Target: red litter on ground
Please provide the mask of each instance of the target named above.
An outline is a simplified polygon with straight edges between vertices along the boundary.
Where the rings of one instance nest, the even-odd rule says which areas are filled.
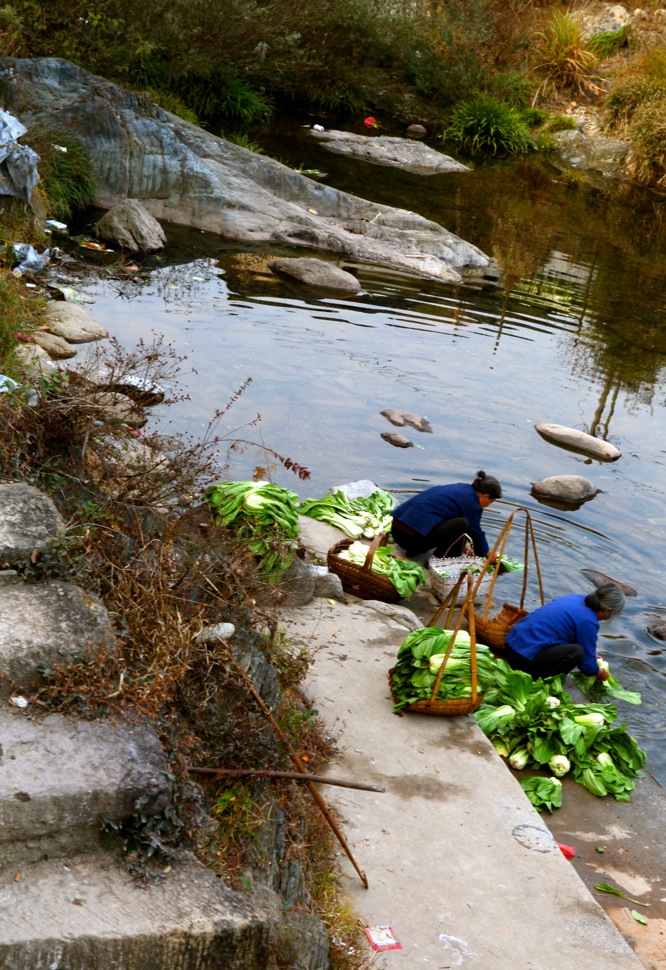
[[[557,842],[559,848],[564,856],[568,859],[572,859],[576,856],[576,852],[574,847],[558,843]]]
[[[377,951],[397,949],[402,949],[402,945],[395,937],[392,927],[387,925],[377,925],[363,928],[373,950]]]
[[[375,118],[371,116],[365,118],[363,123],[367,127],[377,127],[378,124]]]

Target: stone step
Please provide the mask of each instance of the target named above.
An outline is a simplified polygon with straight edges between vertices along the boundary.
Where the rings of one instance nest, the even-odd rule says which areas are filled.
[[[38,670],[40,666],[50,667],[77,654],[82,655],[89,649],[110,651],[115,648],[115,638],[106,609],[100,601],[73,584],[57,581],[34,585],[22,583],[16,585],[0,586],[0,696],[6,696],[17,689],[28,690],[39,680]]]
[[[101,851],[71,860],[51,860],[23,867],[20,871],[0,871],[0,966],[5,970],[187,970],[262,970],[269,964],[266,922],[249,908],[244,899],[226,887],[217,877],[192,858],[174,862],[162,881],[140,889],[120,862]]]
[[[99,844],[102,832],[99,816],[101,812],[114,820],[127,818],[134,812],[138,799],[147,796],[141,810],[149,815],[162,811],[170,801],[170,785],[165,772],[166,764],[159,740],[150,725],[108,720],[94,722],[70,719],[56,714],[33,720],[5,705],[0,710],[0,868],[88,849]]]

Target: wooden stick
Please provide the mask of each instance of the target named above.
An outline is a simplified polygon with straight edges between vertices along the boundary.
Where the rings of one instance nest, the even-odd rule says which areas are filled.
[[[187,771],[192,774],[199,774],[217,778],[228,777],[242,777],[247,776],[251,777],[285,779],[299,781],[309,781],[315,783],[383,793],[387,790],[383,787],[370,785],[362,783],[331,778],[326,776],[306,775],[296,772],[272,770],[230,769],[222,768],[200,768],[188,766]]]

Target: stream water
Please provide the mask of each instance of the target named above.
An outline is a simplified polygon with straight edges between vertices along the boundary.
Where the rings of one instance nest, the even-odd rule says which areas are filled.
[[[621,683],[643,693],[642,707],[619,705],[620,717],[647,750],[650,772],[666,785],[666,645],[649,634],[649,626],[666,619],[666,570],[662,557],[666,519],[666,456],[665,199],[635,189],[568,185],[554,167],[534,161],[494,165],[458,175],[418,177],[329,154],[295,122],[261,133],[264,150],[291,165],[324,170],[331,185],[372,200],[419,211],[497,258],[505,273],[501,286],[449,286],[370,265],[340,263],[359,277],[363,292],[351,299],[315,298],[272,276],[265,263],[278,255],[304,255],[304,251],[262,250],[232,246],[209,234],[167,226],[169,248],[144,263],[153,273],[142,285],[102,274],[82,287],[94,301],[93,315],[126,345],[160,332],[197,372],[183,375],[190,401],[152,414],[151,422],[198,435],[248,376],[253,381],[223,418],[224,434],[261,442],[311,469],[311,479],[303,483],[276,463],[271,477],[305,497],[321,497],[332,485],[367,478],[400,495],[437,483],[471,480],[481,467],[501,480],[505,497],[483,516],[491,540],[515,505],[527,506],[533,514],[547,599],[592,588],[579,569],[594,568],[637,588],[622,617],[602,626],[601,649]],[[616,444],[623,456],[609,465],[548,444],[533,429],[541,420],[583,429]],[[602,491],[576,511],[562,511],[539,503],[530,495],[531,483],[555,474],[580,474]],[[393,427],[379,413],[390,406],[428,417],[433,434]],[[227,477],[246,478],[267,459],[248,449],[234,453]],[[398,449],[379,437],[390,430],[407,434],[415,447]],[[506,575],[499,595],[516,602],[518,578]],[[510,539],[508,554],[522,558],[522,529]],[[527,608],[537,605],[535,583],[531,578]],[[260,425],[245,427],[260,412]]]

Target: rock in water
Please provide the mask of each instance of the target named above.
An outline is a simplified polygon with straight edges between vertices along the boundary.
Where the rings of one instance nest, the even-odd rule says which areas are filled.
[[[534,426],[538,433],[546,440],[566,448],[591,455],[601,460],[610,461],[618,460],[622,453],[613,445],[584,432],[561,425],[549,423],[540,423]]]
[[[358,293],[361,287],[356,277],[329,262],[315,258],[303,257],[296,258],[282,258],[274,260],[268,263],[269,269],[278,276],[285,277],[305,285],[317,288],[352,294]]]
[[[406,411],[392,408],[386,408],[379,413],[386,418],[389,422],[397,426],[403,426],[407,424],[419,431],[424,432],[432,433],[432,428],[427,419]]]
[[[590,569],[584,568],[580,570],[583,575],[598,588],[598,587],[608,583],[611,583],[619,587],[625,596],[637,596],[637,590],[620,582],[600,572]]]
[[[413,447],[414,446],[413,442],[401,435],[396,434],[394,433],[386,432],[381,434],[381,438],[396,447],[405,448]]]
[[[166,243],[166,237],[159,223],[138,200],[128,199],[111,208],[95,225],[94,230],[98,237],[114,243],[122,248],[131,252],[153,252],[163,248]]]
[[[584,477],[576,475],[561,475],[557,476],[550,476],[532,485],[532,495],[543,498],[573,505],[579,505],[593,498],[600,491],[593,483]]]

